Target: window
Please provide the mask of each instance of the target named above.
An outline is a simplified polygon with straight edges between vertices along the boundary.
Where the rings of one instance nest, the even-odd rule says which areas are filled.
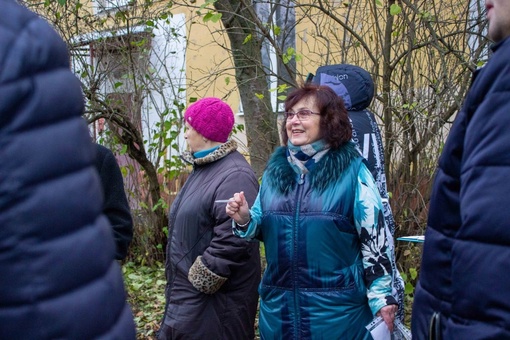
[[[131,4],[132,0],[95,0],[95,10],[96,14],[99,14],[111,11],[118,11],[125,8]]]
[[[94,59],[98,73],[102,81],[102,88],[106,101],[111,107],[128,116],[131,122],[135,123],[141,131],[142,128],[141,117],[141,110],[143,93],[142,86],[144,76],[148,74],[149,67],[147,54],[151,47],[151,38],[149,34],[142,33],[114,37],[97,41],[92,44]]]
[[[149,141],[163,120],[167,121],[175,116],[180,121],[180,107],[184,105],[186,97],[186,52],[185,14],[176,14],[169,20],[159,20],[151,27],[140,25],[108,31],[92,32],[73,37],[71,43],[73,69],[83,84],[86,108],[85,114],[93,118],[98,114],[107,113],[112,109],[111,113],[122,114],[113,118],[125,117],[140,130],[144,140]],[[102,131],[108,131],[112,128],[107,122],[101,122],[91,133],[95,136]],[[185,146],[184,138],[179,135],[178,144]],[[172,149],[168,148],[169,158]]]

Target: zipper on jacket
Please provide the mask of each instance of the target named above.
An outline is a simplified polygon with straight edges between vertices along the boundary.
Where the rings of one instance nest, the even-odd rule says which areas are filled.
[[[298,293],[297,285],[298,279],[297,275],[298,271],[297,269],[298,247],[298,240],[297,238],[299,225],[298,221],[299,215],[299,210],[301,205],[301,201],[300,197],[303,190],[303,185],[305,181],[305,175],[301,174],[299,179],[297,188],[296,193],[296,202],[294,215],[292,236],[293,242],[293,253],[292,270],[293,284],[294,304],[294,308],[296,315],[294,319],[294,335],[295,339],[299,339],[299,323],[301,319],[300,314],[299,298]]]

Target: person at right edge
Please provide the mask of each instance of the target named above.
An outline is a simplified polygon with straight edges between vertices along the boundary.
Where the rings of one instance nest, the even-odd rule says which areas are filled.
[[[510,132],[510,0],[487,0],[486,7],[489,24],[488,35],[495,43],[492,47],[493,54],[486,65],[474,73],[469,91],[451,129],[440,158],[433,186],[419,278],[414,299],[411,327],[414,339],[510,339]]]
[[[70,69],[68,51],[64,42],[46,21],[13,0],[1,0],[0,21],[0,339],[68,340],[111,339],[134,340],[136,336],[134,320],[126,298],[120,266],[114,259],[115,245],[107,218],[102,213],[102,199],[100,181],[94,166],[95,154],[86,123],[82,116],[84,108],[80,82]]]
[[[373,339],[366,327],[377,316],[381,316],[389,330],[393,331],[397,302],[392,294],[393,275],[392,266],[393,253],[388,241],[381,199],[373,178],[351,139],[352,129],[343,100],[329,87],[307,83],[292,91],[285,101],[285,119],[282,123],[282,146],[276,149],[268,162],[257,199],[250,209],[243,192],[235,193],[232,200],[226,205],[226,212],[233,220],[232,227],[237,236],[247,239],[258,239],[264,242],[267,265],[259,288],[260,296],[259,330],[262,339]]]

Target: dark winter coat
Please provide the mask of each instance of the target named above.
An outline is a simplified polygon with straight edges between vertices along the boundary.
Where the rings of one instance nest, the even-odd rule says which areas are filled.
[[[213,201],[231,198],[235,192],[243,190],[250,205],[253,203],[258,192],[258,183],[253,171],[243,156],[236,149],[236,143],[231,140],[212,153],[202,158],[190,159],[194,164],[193,170],[171,206],[169,217],[169,237],[168,241],[166,271],[168,283],[166,294],[167,304],[164,321],[159,335],[159,339],[216,339],[220,340],[254,339],[254,323],[258,300],[257,288],[261,274],[259,250],[259,243],[246,241],[234,236],[232,230],[232,222],[225,210],[226,203],[217,203]]]
[[[113,233],[116,245],[115,259],[122,260],[127,256],[128,248],[133,236],[133,224],[129,204],[125,193],[123,177],[116,159],[111,150],[97,143],[95,144],[96,152],[96,161],[95,165],[100,177],[104,196],[103,212],[108,219],[113,229]]]
[[[101,213],[102,207],[100,183],[94,165],[95,153],[85,121],[81,117],[83,110],[83,100],[79,80],[70,72],[68,51],[65,44],[57,34],[43,19],[11,0],[1,2],[0,19],[0,339],[135,339],[134,322],[126,300],[120,268],[114,257],[115,246],[108,221]]]
[[[455,120],[440,158],[432,192],[419,281],[414,300],[412,323],[413,339],[427,339],[432,313],[440,313],[440,332],[443,339],[510,339],[510,177],[510,37],[496,46],[490,60],[478,73],[473,81],[462,108]]]
[[[358,147],[361,154],[367,162],[368,168],[373,176],[383,202],[385,222],[393,237],[395,233],[395,223],[390,204],[386,181],[384,149],[382,136],[375,116],[368,108],[373,99],[375,86],[371,75],[364,69],[358,66],[349,64],[337,64],[335,65],[327,65],[319,67],[313,80],[315,83],[331,87],[344,101],[352,125],[353,141]],[[395,263],[393,265],[395,278],[394,282],[395,296],[399,303],[397,317],[400,321],[404,321],[404,283]]]
[[[353,132],[353,140],[358,147],[362,156],[366,159],[368,168],[372,174],[379,190],[385,209],[385,219],[388,227],[393,235],[395,231],[395,224],[389,202],[389,198],[386,181],[383,140],[381,134],[377,121],[373,113],[367,109],[373,100],[374,94],[374,83],[372,78],[368,72],[362,68],[358,66],[347,64],[324,65],[317,69],[313,82],[322,85],[328,86],[334,90],[343,100],[352,124]]]

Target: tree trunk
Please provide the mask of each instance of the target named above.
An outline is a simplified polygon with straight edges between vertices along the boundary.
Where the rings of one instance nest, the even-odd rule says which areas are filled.
[[[220,0],[215,2],[215,7],[222,15],[222,21],[230,40],[237,81],[246,122],[246,132],[250,157],[250,162],[257,176],[261,176],[265,167],[266,163],[274,149],[279,143],[277,127],[277,113],[273,112],[271,104],[266,72],[264,71],[261,52],[262,44],[261,37],[252,35],[250,40],[246,39],[249,33],[245,32],[256,32],[256,27],[248,19],[253,8],[247,7],[243,1],[235,0]]]

